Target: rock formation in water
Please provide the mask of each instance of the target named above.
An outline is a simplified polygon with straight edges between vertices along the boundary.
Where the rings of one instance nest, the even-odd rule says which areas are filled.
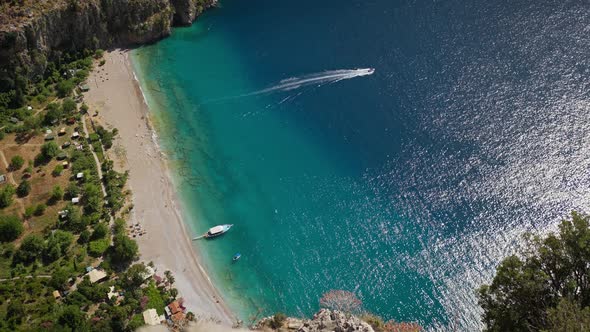
[[[312,319],[298,319],[289,317],[282,321],[279,330],[284,331],[311,332],[374,332],[374,329],[367,323],[356,316],[326,309],[322,309],[314,315]],[[260,331],[277,331],[271,328],[271,323],[274,319],[274,315],[263,319],[256,324],[252,329]]]
[[[64,52],[80,51],[87,49],[107,48],[113,46],[125,46],[152,42],[169,35],[172,25],[190,25],[202,11],[214,4],[216,0],[24,0],[17,3],[0,5],[0,92],[13,88],[16,71],[31,79],[42,75],[48,62],[57,59]]]

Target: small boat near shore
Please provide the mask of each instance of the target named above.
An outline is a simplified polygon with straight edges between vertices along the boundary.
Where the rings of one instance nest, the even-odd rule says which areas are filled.
[[[213,238],[221,235],[225,233],[230,230],[232,226],[233,228],[233,224],[226,224],[222,225],[218,225],[209,229],[208,232],[198,237],[193,238],[193,240],[197,240],[203,238]]]
[[[241,257],[241,253],[237,253],[233,256],[232,261],[234,261],[234,262],[240,259]]]

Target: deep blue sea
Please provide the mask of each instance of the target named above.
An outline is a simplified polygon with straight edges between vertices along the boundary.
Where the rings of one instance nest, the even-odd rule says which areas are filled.
[[[480,330],[476,288],[490,280],[500,259],[518,249],[522,232],[547,232],[572,210],[588,211],[590,192],[590,9],[586,1],[336,0],[312,1],[224,0],[219,8],[208,11],[192,27],[175,29],[169,39],[133,51],[133,59],[156,124],[162,147],[172,161],[178,191],[186,206],[187,222],[196,236],[214,225],[230,223],[236,226],[220,239],[195,242],[214,280],[233,310],[245,320],[280,311],[292,315],[312,315],[319,307],[318,298],[331,288],[356,292],[366,310],[388,319],[416,321],[430,329]],[[232,265],[231,258],[238,251],[243,259]]]

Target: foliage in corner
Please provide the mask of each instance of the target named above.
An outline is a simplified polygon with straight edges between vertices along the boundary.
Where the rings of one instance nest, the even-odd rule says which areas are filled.
[[[487,331],[590,331],[590,225],[588,216],[573,212],[570,219],[561,221],[558,234],[550,233],[545,237],[526,235],[527,250],[519,256],[513,255],[504,259],[497,269],[495,277],[490,285],[483,285],[479,290],[479,303],[484,311],[482,318],[487,327]]]

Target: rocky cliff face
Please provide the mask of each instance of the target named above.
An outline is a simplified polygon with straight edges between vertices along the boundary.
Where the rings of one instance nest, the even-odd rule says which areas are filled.
[[[326,309],[322,309],[314,315],[312,319],[304,320],[292,318],[288,318],[282,323],[282,327],[277,330],[281,331],[314,332],[374,332],[374,329],[370,325],[354,315],[348,315],[338,311],[333,311]],[[274,331],[269,327],[270,323],[273,319],[273,317],[269,317],[262,320],[252,329],[262,331]]]
[[[124,46],[152,42],[169,35],[172,24],[189,25],[205,9],[213,4],[215,0],[74,0],[70,1],[52,0],[56,4],[48,6],[47,1],[40,0],[46,4],[42,10],[23,8],[11,22],[0,22],[0,79],[0,92],[11,87],[16,68],[20,67],[30,79],[42,74],[48,61],[57,58],[62,52],[79,51],[84,49],[107,48],[113,46]]]

